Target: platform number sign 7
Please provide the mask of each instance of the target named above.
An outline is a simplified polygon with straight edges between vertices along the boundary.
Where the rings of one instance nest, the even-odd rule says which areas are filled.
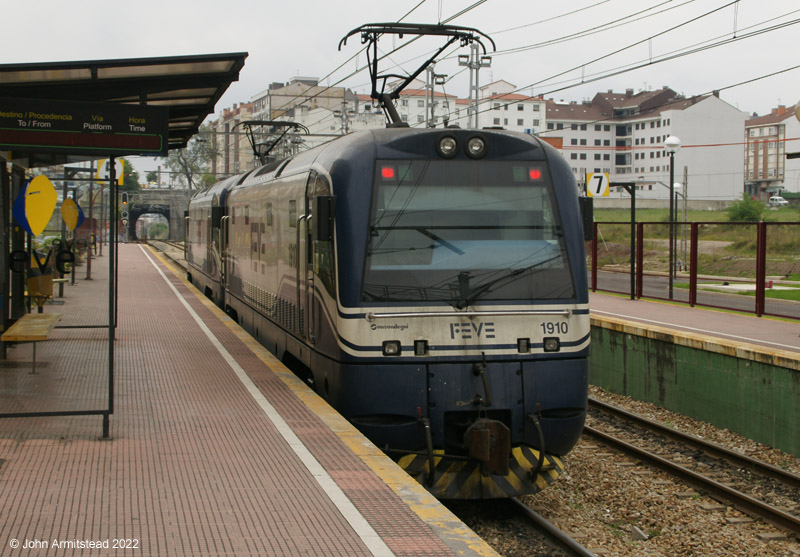
[[[609,197],[610,182],[608,173],[591,173],[587,175],[587,195],[590,197]]]

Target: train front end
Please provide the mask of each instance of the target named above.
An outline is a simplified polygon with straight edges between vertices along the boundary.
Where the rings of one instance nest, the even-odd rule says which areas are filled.
[[[578,442],[585,419],[588,382],[589,316],[583,237],[576,182],[560,154],[535,138],[507,132],[455,130],[413,131],[387,130],[376,137],[369,196],[337,191],[337,225],[340,284],[338,331],[342,363],[328,370],[324,379],[329,400],[367,436],[438,497],[468,499],[505,497],[537,492],[564,471],[561,458]],[[342,245],[365,247],[347,251]]]

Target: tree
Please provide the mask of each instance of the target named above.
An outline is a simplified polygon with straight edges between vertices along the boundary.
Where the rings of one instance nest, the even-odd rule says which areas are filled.
[[[213,141],[213,131],[206,126],[201,126],[198,136],[189,141],[187,148],[171,151],[165,165],[179,177],[181,184],[190,189],[202,187],[203,175],[207,174],[212,162],[218,154]]]
[[[735,202],[725,209],[728,214],[728,220],[731,222],[758,222],[764,219],[762,217],[765,207],[763,203],[755,199],[750,198],[747,194],[743,194],[741,201]]]
[[[123,176],[124,174],[123,183],[119,189],[122,191],[138,191],[140,188],[138,171],[136,171],[131,163],[127,159],[123,159]]]

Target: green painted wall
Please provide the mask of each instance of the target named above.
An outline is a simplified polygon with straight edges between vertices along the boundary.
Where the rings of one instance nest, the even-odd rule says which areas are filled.
[[[796,354],[770,351],[751,346],[704,338],[688,334],[684,336],[665,329],[643,328],[610,320],[593,319],[590,364],[590,383],[613,392],[656,404],[669,410],[710,423],[720,428],[727,428],[755,440],[800,457],[800,362]]]

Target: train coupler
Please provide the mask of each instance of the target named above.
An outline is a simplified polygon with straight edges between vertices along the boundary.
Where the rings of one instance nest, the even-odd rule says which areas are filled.
[[[466,431],[464,435],[464,442],[469,450],[469,456],[481,463],[481,476],[499,475],[506,476],[509,472],[509,462],[511,451],[511,437],[509,428],[501,421],[479,418]]]

